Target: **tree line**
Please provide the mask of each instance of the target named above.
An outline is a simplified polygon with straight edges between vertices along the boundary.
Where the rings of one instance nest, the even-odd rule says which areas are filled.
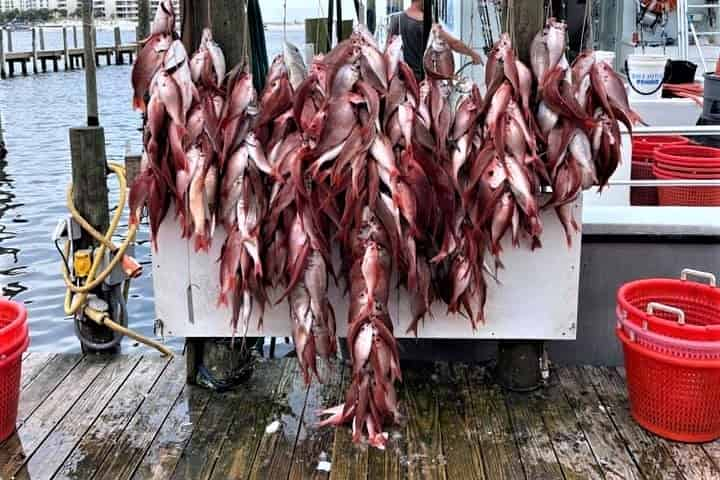
[[[42,8],[40,9],[30,9],[24,10],[14,9],[0,12],[0,24],[4,24],[14,22],[28,23],[39,22],[44,22],[61,19],[72,18],[82,18],[82,12],[80,7],[71,12],[65,9],[52,9]],[[97,8],[94,12],[95,17],[99,17],[103,16],[103,11]]]

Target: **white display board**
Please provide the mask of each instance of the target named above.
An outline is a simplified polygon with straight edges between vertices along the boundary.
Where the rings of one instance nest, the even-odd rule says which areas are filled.
[[[544,229],[542,237],[543,247],[532,252],[527,245],[515,250],[510,244],[509,234],[504,238],[502,261],[506,267],[498,273],[499,284],[489,278],[485,325],[474,331],[469,320],[459,315],[448,315],[446,306],[438,301],[432,305],[432,316],[428,316],[418,329],[419,338],[536,339],[576,339],[581,233],[575,233],[572,247],[568,248],[563,230],[554,212],[550,210],[542,214]],[[210,253],[195,253],[190,242],[180,238],[180,229],[171,212],[159,229],[158,239],[159,251],[152,255],[156,314],[162,323],[165,336],[196,337],[231,337],[231,309],[217,306],[219,288],[219,258],[225,235],[221,228],[216,230]],[[291,335],[288,306],[284,303],[267,307],[262,331],[257,329],[257,314],[253,317],[246,331],[240,324],[238,334],[285,337]],[[397,337],[414,337],[406,331],[411,320],[409,305],[404,288],[392,293],[389,307]],[[336,313],[338,336],[344,336],[347,330],[348,300],[342,294],[344,284],[339,288],[330,280],[329,297]],[[574,216],[579,225],[582,216],[582,203],[579,199],[573,206]],[[270,292],[271,298],[277,298],[280,292]]]

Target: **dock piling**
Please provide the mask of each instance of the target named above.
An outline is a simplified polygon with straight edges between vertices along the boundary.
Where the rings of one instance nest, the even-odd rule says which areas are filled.
[[[33,71],[36,75],[38,72],[38,68],[37,57],[38,59],[37,50],[37,28],[33,27],[32,30],[32,56],[31,61],[33,65]]]
[[[122,53],[121,48],[121,34],[120,27],[116,26],[114,29],[115,56],[115,61],[116,65],[122,65],[124,62]]]
[[[7,77],[5,61],[4,38],[5,37],[4,33],[5,29],[3,27],[0,31],[0,78],[4,79]]]
[[[72,65],[71,61],[69,57],[68,40],[67,35],[67,28],[63,27],[62,29],[63,47],[64,67],[66,71],[72,68],[71,65]]]

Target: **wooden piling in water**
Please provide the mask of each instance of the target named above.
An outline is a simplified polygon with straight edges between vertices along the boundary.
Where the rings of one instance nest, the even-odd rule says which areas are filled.
[[[85,58],[85,72],[86,86],[87,108],[87,122],[88,126],[99,126],[97,95],[96,70],[96,64],[94,63],[95,39],[94,41],[95,27],[93,24],[93,11],[92,2],[85,2],[83,5],[83,35]]]
[[[69,53],[67,33],[67,28],[62,26],[63,47],[64,67],[66,71],[72,68],[71,65],[72,65],[71,60],[69,57]]]
[[[38,73],[37,52],[37,28],[33,27],[32,30],[32,56],[31,61],[33,65],[33,71],[36,75]]]
[[[123,56],[121,50],[121,43],[122,45],[120,27],[116,26],[114,29],[115,56],[115,65],[121,65],[124,63]]]
[[[142,155],[126,155],[124,159],[126,175],[126,178],[128,186],[132,185],[133,181],[137,176],[140,170],[141,164]]]
[[[5,30],[3,27],[0,31],[0,78],[4,79],[7,78],[5,58],[4,42],[5,34],[4,35]]]

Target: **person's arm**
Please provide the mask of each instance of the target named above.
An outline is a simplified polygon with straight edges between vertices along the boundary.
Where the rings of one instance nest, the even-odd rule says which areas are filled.
[[[440,38],[444,40],[452,50],[458,53],[469,56],[472,60],[474,64],[485,64],[480,53],[472,49],[459,39],[447,32],[443,27],[438,28]]]

